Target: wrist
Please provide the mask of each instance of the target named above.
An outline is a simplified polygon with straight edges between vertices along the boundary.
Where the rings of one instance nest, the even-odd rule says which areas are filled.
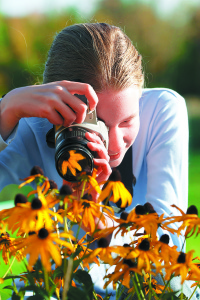
[[[13,112],[14,111],[15,111],[14,107],[10,106],[8,101],[7,100],[7,94],[4,94],[0,102],[0,133],[3,139],[6,140],[13,130],[17,124],[18,124],[19,120]]]

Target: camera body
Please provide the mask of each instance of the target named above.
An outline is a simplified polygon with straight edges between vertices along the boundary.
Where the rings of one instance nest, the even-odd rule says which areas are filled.
[[[93,132],[100,137],[104,144],[107,150],[108,148],[108,129],[103,121],[98,120],[95,110],[91,112],[88,108],[84,122],[80,124],[74,123],[68,127],[60,126],[55,126],[55,162],[56,168],[60,176],[67,181],[76,182],[78,181],[77,177],[81,175],[84,172],[91,174],[93,170],[93,158],[97,158],[97,153],[90,150],[87,146],[88,141],[85,137],[85,132]],[[83,95],[79,95],[75,94],[77,97],[87,104],[87,98]]]

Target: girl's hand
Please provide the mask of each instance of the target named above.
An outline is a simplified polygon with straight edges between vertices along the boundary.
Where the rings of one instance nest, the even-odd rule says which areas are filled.
[[[85,95],[88,100],[90,110],[95,110],[98,101],[98,97],[93,89],[89,84],[67,81],[63,81],[53,82],[45,84],[24,87],[15,89],[5,95],[0,104],[1,105],[0,132],[3,138],[6,139],[17,124],[20,119],[26,117],[34,117],[47,118],[49,122],[55,125],[62,125],[67,127],[73,123],[82,123],[86,117],[87,106],[73,94]]]
[[[94,164],[97,170],[97,175],[96,179],[98,182],[100,184],[108,179],[112,171],[112,170],[109,164],[109,160],[110,158],[106,149],[102,141],[99,136],[98,136],[94,133],[87,132],[85,135],[85,136],[88,140],[89,141],[87,145],[90,150],[93,151],[97,153],[97,158],[94,158]]]

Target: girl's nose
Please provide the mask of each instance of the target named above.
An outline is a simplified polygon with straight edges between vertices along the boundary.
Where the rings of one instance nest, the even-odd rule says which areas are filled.
[[[116,127],[112,127],[114,128],[109,128],[109,141],[108,154],[112,154],[111,155],[122,151],[120,150],[123,149],[125,143],[124,142],[122,129],[121,131],[120,128]]]

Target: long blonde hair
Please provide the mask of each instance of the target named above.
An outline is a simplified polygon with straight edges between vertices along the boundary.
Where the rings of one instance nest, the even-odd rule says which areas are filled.
[[[44,83],[62,80],[66,80],[82,82],[90,84],[97,93],[108,88],[112,88],[116,90],[121,90],[135,84],[138,88],[142,87],[144,78],[142,68],[141,56],[133,45],[131,41],[123,31],[118,27],[103,23],[87,23],[83,24],[78,24],[66,27],[56,36],[49,51],[44,73],[43,78]]]

